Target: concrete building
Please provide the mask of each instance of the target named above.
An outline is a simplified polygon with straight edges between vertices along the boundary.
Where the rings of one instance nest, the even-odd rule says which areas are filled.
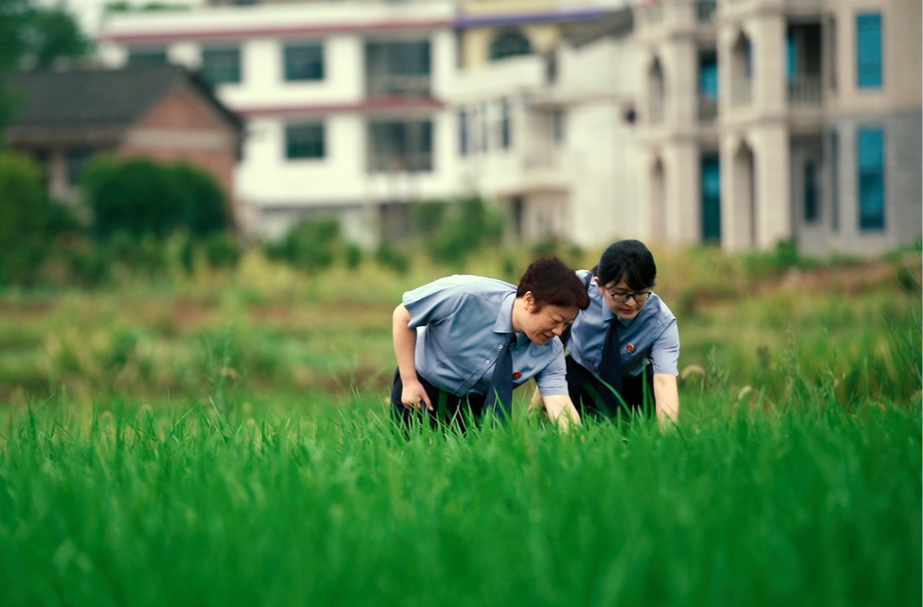
[[[643,150],[641,198],[648,201],[652,234],[668,242],[718,241],[725,249],[770,248],[781,240],[793,240],[802,251],[817,254],[839,252],[874,253],[913,243],[921,234],[921,3],[901,0],[666,0],[635,4],[635,36],[642,53],[639,139]]]
[[[103,26],[100,36],[102,59],[110,66],[173,62],[201,71],[215,86],[216,94],[247,121],[246,145],[235,179],[241,222],[251,233],[272,238],[283,233],[295,222],[323,213],[337,213],[348,239],[372,245],[393,207],[414,200],[451,197],[458,189],[454,116],[446,106],[445,95],[457,62],[452,28],[455,7],[448,1],[403,3],[317,3],[206,7],[196,11],[118,14]]]

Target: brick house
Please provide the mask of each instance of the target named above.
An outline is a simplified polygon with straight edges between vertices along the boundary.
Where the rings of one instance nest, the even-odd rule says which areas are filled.
[[[122,158],[142,156],[165,162],[188,161],[210,172],[222,186],[230,202],[234,200],[233,172],[239,156],[243,133],[242,121],[213,95],[209,85],[196,74],[181,66],[166,65],[110,69],[19,73],[8,76],[4,81],[18,98],[20,106],[5,134],[7,143],[12,149],[29,154],[41,163],[47,176],[49,192],[55,199],[73,202],[77,197],[75,185],[88,160],[98,153],[109,153]]]

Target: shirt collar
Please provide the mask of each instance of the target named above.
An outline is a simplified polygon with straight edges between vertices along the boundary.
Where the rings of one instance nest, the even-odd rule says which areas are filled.
[[[512,322],[512,315],[513,305],[517,294],[513,292],[506,296],[501,304],[498,316],[493,327],[494,333],[506,334],[510,334],[514,333]]]

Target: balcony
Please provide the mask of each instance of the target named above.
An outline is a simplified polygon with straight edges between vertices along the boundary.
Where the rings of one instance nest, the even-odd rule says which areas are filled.
[[[702,94],[700,92],[698,100],[698,118],[700,123],[708,123],[713,122],[717,119],[718,113],[718,100],[713,96]]]
[[[371,97],[400,95],[413,96],[429,96],[431,80],[430,75],[381,74],[372,74],[367,77],[367,96]]]
[[[717,6],[717,2],[714,0],[699,0],[696,4],[696,12],[698,23],[710,23],[714,21],[714,16]]]
[[[820,106],[822,103],[822,92],[821,77],[817,75],[815,76],[799,76],[787,83],[787,90],[788,100],[791,105],[804,106]]]

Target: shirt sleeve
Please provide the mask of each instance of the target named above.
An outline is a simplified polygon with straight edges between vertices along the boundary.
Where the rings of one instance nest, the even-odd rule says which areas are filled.
[[[466,293],[463,286],[448,279],[440,279],[404,293],[402,303],[411,315],[408,327],[415,328],[435,323],[451,316],[457,312],[460,307]]]
[[[542,394],[551,396],[564,395],[568,395],[568,388],[566,380],[566,366],[564,356],[564,349],[560,346],[554,346],[560,348],[559,350],[549,363],[536,377],[536,382]]]
[[[680,344],[678,326],[675,318],[654,342],[651,351],[651,356],[653,371],[656,374],[661,373],[663,374],[678,375],[678,361],[680,349]]]

